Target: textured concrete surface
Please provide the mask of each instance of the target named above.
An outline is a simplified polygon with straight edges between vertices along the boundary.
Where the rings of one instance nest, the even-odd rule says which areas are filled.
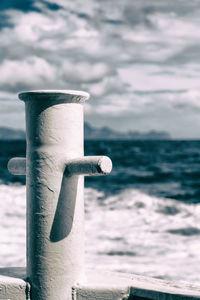
[[[105,271],[96,271],[87,271],[87,280],[85,283],[73,288],[73,300],[133,300],[142,300],[146,299],[163,300],[179,300],[200,299],[200,285],[195,285],[188,283],[174,282],[146,277],[137,275],[118,273],[114,273]]]
[[[47,90],[26,92],[19,94],[19,98],[25,102],[26,116],[26,139],[27,143],[26,154],[26,159],[16,158],[11,160],[8,165],[9,170],[15,174],[26,174],[27,204],[27,277],[31,285],[31,296],[33,300],[72,300],[72,286],[78,282],[82,282],[85,275],[84,270],[84,175],[106,175],[112,170],[112,162],[108,157],[98,156],[84,157],[83,139],[83,127],[84,123],[83,104],[89,97],[87,93],[79,91],[51,91]]]
[[[91,176],[98,175],[105,175],[110,173],[112,169],[112,162],[108,157],[104,156],[84,156],[84,157],[72,159],[65,162],[66,165],[65,172],[66,175],[84,175],[88,176],[93,175]],[[26,158],[17,157],[9,160],[8,165],[8,169],[11,174],[16,175],[26,175]]]
[[[30,299],[30,285],[25,280],[25,268],[0,268],[0,299],[3,300],[26,300]]]
[[[200,299],[200,285],[194,285],[189,283],[179,282],[174,282],[136,275],[110,272],[106,271],[92,271],[88,270],[84,282],[78,284],[72,288],[72,299],[75,300],[146,300],[150,299],[159,300],[185,300]],[[31,289],[29,284],[26,280],[25,268],[0,268],[0,300],[30,300],[30,291]],[[68,299],[67,295],[63,297],[63,300]],[[56,296],[54,300],[57,300]]]
[[[84,273],[84,213],[83,190],[83,176],[69,176],[64,174],[66,161],[79,157],[83,157],[83,103],[89,97],[88,93],[73,91],[34,91],[19,94],[19,98],[25,101],[26,117],[26,136],[27,140],[26,159],[27,218],[27,276],[31,286],[31,296],[33,300],[71,300],[71,289],[73,284],[82,280]]]

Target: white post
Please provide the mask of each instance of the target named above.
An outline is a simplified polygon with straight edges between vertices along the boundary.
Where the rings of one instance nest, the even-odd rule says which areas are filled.
[[[83,157],[83,102],[90,97],[87,93],[75,91],[34,91],[19,94],[19,98],[25,101],[26,109],[27,155],[26,160],[18,160],[18,169],[15,174],[26,173],[27,187],[27,276],[31,286],[31,300],[72,300],[72,286],[79,282],[83,281],[84,275],[84,214],[83,191],[83,174],[105,174],[111,172],[111,163],[109,159],[104,157]],[[12,162],[10,162],[10,169],[12,169]],[[17,164],[14,159],[13,164]]]

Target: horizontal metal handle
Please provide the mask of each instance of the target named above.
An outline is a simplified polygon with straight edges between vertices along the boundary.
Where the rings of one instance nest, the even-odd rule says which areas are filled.
[[[14,175],[26,175],[26,158],[16,157],[17,158],[13,158],[9,160],[7,167],[9,172]]]
[[[112,162],[109,157],[105,156],[84,156],[86,157],[77,158],[70,160],[66,160],[66,165],[65,174],[72,175],[86,175],[90,176],[101,175],[105,175],[110,173],[112,169]],[[22,158],[18,157],[17,158],[13,158],[9,160],[8,165],[8,169],[11,174],[16,175],[26,175],[26,158]]]

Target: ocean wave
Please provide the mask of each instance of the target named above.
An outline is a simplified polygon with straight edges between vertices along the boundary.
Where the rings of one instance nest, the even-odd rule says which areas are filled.
[[[200,269],[198,266],[200,241],[195,237],[199,234],[200,226],[199,218],[200,208],[200,204],[188,204],[170,199],[155,197],[144,193],[135,189],[128,189],[110,197],[104,197],[103,193],[92,189],[86,189],[86,255],[87,264],[93,268],[99,268],[134,273],[175,280],[189,280],[198,282]]]
[[[199,219],[200,209],[200,204],[189,204],[170,199],[155,197],[135,189],[130,189],[124,190],[117,194],[108,196],[101,192],[92,188],[85,188],[85,235],[86,263],[87,267],[98,269],[106,269],[114,271],[127,272],[162,278],[177,280],[185,280],[195,282],[199,282],[200,267],[199,252],[200,246],[200,242],[197,237],[200,231],[200,223]],[[2,185],[0,187],[1,206],[0,215],[0,228],[1,232],[0,239],[1,246],[0,250],[1,264],[2,267],[13,266],[21,266],[25,265],[25,212],[26,208],[25,193],[25,186],[19,185]]]
[[[25,190],[25,186],[15,184],[11,185],[6,185],[0,184],[0,203],[1,207],[0,212],[0,242],[1,246],[0,249],[1,267],[18,266],[25,266],[25,242],[26,238],[25,227],[25,213],[26,209]]]

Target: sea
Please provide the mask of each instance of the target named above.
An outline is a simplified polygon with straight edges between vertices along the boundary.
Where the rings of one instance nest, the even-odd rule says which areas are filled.
[[[200,282],[200,141],[189,140],[185,141],[179,140],[148,140],[133,141],[94,140],[85,142],[85,155],[108,155],[113,161],[113,170],[109,176],[85,177],[85,263],[88,268],[138,274],[158,278],[196,283]],[[11,157],[20,156],[25,156],[26,146],[25,141],[0,141],[0,197],[1,201],[0,218],[0,267],[25,266],[25,213],[26,209],[25,192],[25,176],[13,176],[7,172],[7,162]]]

